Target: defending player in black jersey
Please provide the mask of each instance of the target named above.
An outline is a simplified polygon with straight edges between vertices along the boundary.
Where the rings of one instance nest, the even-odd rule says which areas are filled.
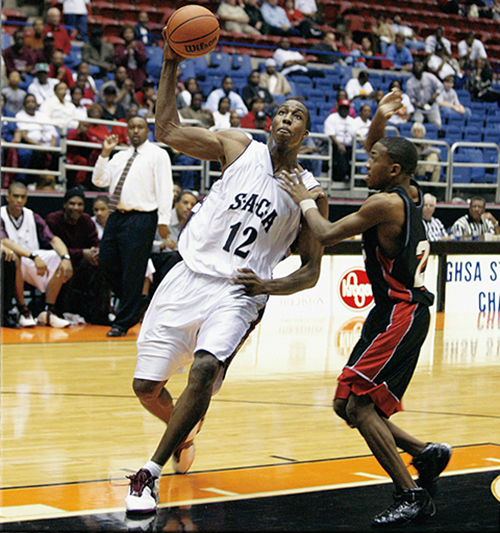
[[[335,244],[342,240],[362,233],[366,270],[372,286],[376,305],[367,317],[361,336],[339,378],[334,401],[335,412],[359,431],[378,461],[390,476],[396,486],[394,501],[386,510],[373,518],[372,526],[392,527],[434,515],[435,508],[432,496],[437,478],[447,465],[451,454],[449,444],[425,443],[404,432],[388,420],[390,416],[401,409],[401,399],[413,375],[429,325],[429,308],[435,297],[424,287],[424,273],[430,248],[426,238],[421,216],[423,196],[417,184],[411,180],[418,158],[416,149],[409,140],[398,137],[384,137],[386,120],[401,106],[401,91],[394,90],[382,99],[367,136],[366,146],[369,156],[366,181],[369,188],[379,191],[368,198],[358,211],[334,223],[327,222],[319,213],[312,194],[290,174],[286,174],[284,188],[300,206],[310,228],[323,246]],[[417,482],[413,479],[398,452],[398,447],[411,455],[419,476]]]

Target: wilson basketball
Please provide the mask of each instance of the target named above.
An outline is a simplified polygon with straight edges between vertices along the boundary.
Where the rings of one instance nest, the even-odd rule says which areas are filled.
[[[220,28],[219,23],[216,17],[211,11],[204,7],[196,5],[187,5],[180,8],[173,13],[168,20],[167,24],[163,31],[165,36],[174,52],[183,57],[199,57],[207,54],[213,50],[217,44],[220,33]]]

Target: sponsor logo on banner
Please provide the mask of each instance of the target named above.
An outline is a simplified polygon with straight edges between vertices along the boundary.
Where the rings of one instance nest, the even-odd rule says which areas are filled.
[[[348,357],[361,335],[361,333],[365,319],[364,317],[355,317],[343,323],[337,332],[335,340],[335,345],[339,354],[343,357]]]
[[[364,268],[352,268],[344,273],[341,277],[338,288],[339,296],[342,303],[351,310],[368,310],[373,304],[373,297],[372,288]]]

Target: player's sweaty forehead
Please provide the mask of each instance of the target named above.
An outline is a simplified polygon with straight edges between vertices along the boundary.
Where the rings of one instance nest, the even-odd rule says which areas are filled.
[[[306,118],[308,114],[307,108],[305,106],[302,102],[295,100],[287,100],[277,109],[279,110],[283,110],[291,112],[297,112],[297,111],[304,115],[304,118]]]

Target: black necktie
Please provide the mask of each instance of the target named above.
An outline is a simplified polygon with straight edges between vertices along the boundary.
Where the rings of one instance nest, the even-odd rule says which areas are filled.
[[[137,149],[134,149],[134,152],[127,162],[125,167],[113,192],[110,198],[109,205],[109,210],[110,214],[115,211],[120,200],[122,188],[126,178],[134,160],[138,154]]]

